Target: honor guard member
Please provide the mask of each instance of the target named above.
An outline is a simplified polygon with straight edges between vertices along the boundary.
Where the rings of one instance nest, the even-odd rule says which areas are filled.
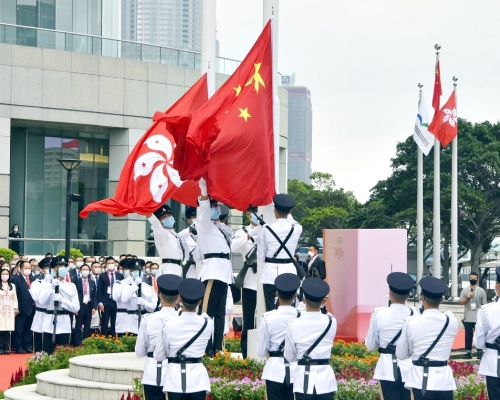
[[[401,360],[411,358],[412,365],[405,378],[405,387],[411,388],[414,400],[426,399],[435,400],[452,400],[456,386],[452,371],[448,363],[454,339],[458,330],[458,323],[451,310],[443,313],[439,310],[439,306],[448,287],[444,281],[433,277],[427,277],[420,280],[421,292],[421,299],[424,310],[421,315],[416,315],[406,318],[401,335],[401,340],[397,343],[396,352],[396,357]]]
[[[188,254],[186,263],[183,267],[183,276],[185,271],[185,278],[196,278],[196,263],[194,260],[194,251],[196,247],[197,241],[196,219],[197,215],[197,209],[191,206],[187,206],[185,210],[185,215],[187,222],[189,226],[183,230],[179,232],[179,236],[180,236],[184,239],[187,246]]]
[[[289,195],[283,194],[277,194],[273,198],[276,221],[273,223],[265,226],[260,235],[258,251],[258,260],[266,263],[261,275],[260,281],[263,285],[266,308],[266,312],[276,308],[274,280],[279,274],[286,273],[297,273],[292,258],[302,231],[302,226],[295,221],[291,215],[291,211],[295,204],[294,200]]]
[[[197,212],[197,226],[198,238],[195,261],[202,261],[199,278],[205,285],[206,291],[203,300],[202,313],[206,312],[214,321],[214,336],[207,349],[207,355],[212,356],[222,349],[222,344],[225,319],[225,308],[228,286],[233,283],[233,273],[231,259],[231,244],[233,232],[228,226],[220,223],[219,218],[221,212],[216,200],[209,200],[205,178],[201,178],[199,184],[201,191],[201,195]]]
[[[133,309],[131,303],[133,293],[138,290],[137,284],[140,280],[141,284],[143,279],[139,277],[139,272],[135,268],[136,260],[131,258],[125,258],[118,263],[122,267],[124,279],[118,280],[114,283],[112,293],[113,299],[116,303],[117,309],[116,323],[115,328],[116,334],[120,337],[127,333],[132,333],[137,334],[138,330],[137,307],[137,302],[136,298],[134,302],[135,307]],[[150,304],[141,299],[140,303],[145,303],[152,312],[156,306],[156,301],[150,305]]]
[[[33,335],[33,352],[35,353],[43,350],[43,333],[44,319],[49,317],[46,312],[46,309],[40,303],[40,294],[43,289],[43,286],[52,287],[52,276],[47,270],[43,280],[37,279],[31,283],[30,292],[35,304],[36,311],[33,320],[31,328]],[[43,270],[50,267],[50,264],[52,257],[46,257],[39,262],[39,267]]]
[[[283,355],[286,329],[289,321],[300,317],[300,314],[292,305],[297,293],[297,290],[300,286],[300,280],[296,274],[284,273],[277,277],[274,284],[276,288],[279,301],[279,305],[278,309],[267,312],[262,315],[260,326],[258,332],[258,354],[261,358],[270,355],[263,370],[262,379],[266,381],[266,391],[268,400],[283,400],[288,399],[293,400],[293,384],[292,376],[295,371],[296,363],[291,363],[286,360]]]
[[[485,350],[478,371],[480,375],[486,376],[487,390],[489,399],[500,399],[500,302],[497,301],[483,306],[478,310],[477,319],[474,337],[476,348]],[[500,296],[500,267],[496,267],[496,280],[495,291],[496,296]]]
[[[151,314],[146,315],[141,322],[141,324],[135,347],[135,352],[138,357],[149,356],[145,364],[143,377],[141,382],[144,387],[145,400],[165,400],[165,395],[163,392],[163,386],[162,371],[164,371],[168,361],[165,359],[161,362],[157,362],[153,356],[157,342],[158,335],[162,328],[164,322],[179,315],[175,308],[178,300],[178,286],[182,280],[178,275],[164,274],[158,278],[157,283],[162,305],[160,310]],[[163,345],[163,340],[157,343]],[[165,353],[163,348],[159,353]]]
[[[78,312],[80,307],[76,286],[72,283],[65,280],[67,274],[69,273],[67,259],[58,255],[51,260],[51,268],[54,275],[51,284],[42,286],[39,297],[39,304],[46,309],[46,313],[49,318],[44,318],[43,335],[43,351],[52,354],[56,345],[70,345],[71,324],[69,314]],[[52,342],[52,338],[55,331],[55,343]]]
[[[164,321],[161,333],[158,337],[154,353],[154,357],[157,361],[161,362],[167,358],[168,362],[166,369],[163,391],[167,393],[169,400],[180,400],[184,399],[195,400],[206,398],[206,393],[210,391],[210,383],[207,371],[201,361],[208,343],[213,332],[213,321],[205,314],[197,315],[197,308],[200,304],[205,292],[205,286],[198,280],[189,278],[184,280],[179,284],[178,289],[183,305],[183,310],[181,316]]]
[[[160,267],[159,275],[166,274],[174,274],[182,277],[182,264],[186,257],[187,253],[187,247],[184,240],[174,231],[175,220],[172,214],[171,208],[165,204],[159,208],[152,214],[148,214],[147,216],[154,234],[154,240],[159,255],[162,260],[162,264]]]
[[[413,280],[408,274],[399,272],[393,272],[387,276],[387,281],[389,288],[390,306],[375,309],[372,315],[368,332],[364,343],[369,351],[377,349],[381,354],[376,366],[374,375],[374,379],[379,380],[384,399],[399,400],[410,400],[411,396],[411,392],[404,387],[404,378],[412,365],[410,360],[397,360],[395,353],[397,343],[400,339],[405,318],[413,315],[416,311],[406,306],[406,300],[415,284]]]
[[[231,249],[232,253],[241,252],[244,261],[244,265],[237,277],[235,284],[242,289],[241,301],[242,305],[243,326],[241,336],[241,347],[243,359],[247,357],[247,344],[248,330],[255,329],[255,315],[257,299],[257,262],[256,258],[257,244],[259,231],[258,226],[259,222],[256,216],[251,211],[257,212],[257,207],[250,206],[249,210],[246,211],[246,215],[250,222],[249,226],[244,226],[236,231],[231,244]],[[243,279],[243,283],[239,282]]]
[[[297,400],[308,399],[316,399],[320,400],[333,399],[337,386],[335,376],[329,364],[331,348],[336,333],[337,323],[333,315],[326,315],[321,313],[320,308],[330,289],[328,284],[319,278],[309,278],[302,282],[302,287],[306,311],[301,317],[290,321],[286,331],[284,356],[289,362],[298,361],[293,378],[293,391]]]

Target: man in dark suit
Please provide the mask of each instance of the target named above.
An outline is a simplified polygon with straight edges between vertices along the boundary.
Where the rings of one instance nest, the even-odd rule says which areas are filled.
[[[116,267],[117,263],[113,257],[107,257],[105,262],[106,264],[106,271],[103,271],[99,277],[99,281],[97,289],[97,301],[98,307],[101,313],[101,331],[102,335],[115,335],[115,326],[117,309],[116,304],[112,297],[113,286],[116,281],[124,279],[124,275],[116,271]],[[109,329],[108,328],[109,322],[111,325]]]
[[[311,244],[308,248],[308,255],[309,257],[306,262],[308,269],[308,277],[314,277],[319,278],[323,280],[326,278],[326,272],[325,263],[319,256],[319,244]]]
[[[90,267],[85,264],[81,268],[81,278],[77,280],[76,287],[80,304],[80,309],[76,316],[74,335],[74,344],[79,347],[82,343],[82,340],[90,336],[90,328],[92,316],[96,313],[97,304],[96,301],[96,290],[95,281],[90,278]],[[83,326],[83,338],[82,335],[82,324]]]
[[[14,350],[20,354],[30,353],[33,351],[32,346],[32,334],[31,327],[35,311],[34,302],[29,291],[31,284],[35,279],[31,272],[31,264],[27,261],[20,263],[20,274],[12,276],[12,283],[15,284],[18,301],[19,314],[15,318],[15,330],[12,336],[12,350]]]

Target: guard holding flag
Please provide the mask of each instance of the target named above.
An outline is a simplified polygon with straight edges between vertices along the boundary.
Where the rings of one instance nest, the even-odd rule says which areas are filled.
[[[444,281],[433,277],[427,277],[420,280],[421,292],[421,298],[424,309],[423,314],[406,317],[401,336],[401,340],[397,343],[396,356],[399,360],[412,359],[412,365],[405,378],[405,387],[411,388],[414,400],[452,400],[456,386],[452,371],[448,363],[454,339],[458,330],[458,321],[451,311],[443,313],[439,310],[439,306],[448,287]]]
[[[296,268],[293,262],[293,258],[302,230],[302,226],[295,221],[291,215],[291,210],[295,206],[295,202],[291,196],[284,194],[278,194],[273,197],[274,206],[275,222],[264,226],[260,236],[258,251],[258,260],[266,263],[261,275],[260,281],[263,285],[266,308],[266,312],[276,308],[275,297],[276,288],[274,286],[274,282],[277,276],[283,273],[290,273],[297,274]]]
[[[178,317],[165,321],[157,340],[154,357],[157,361],[162,362],[168,358],[168,364],[166,368],[165,378],[163,391],[167,393],[169,400],[201,400],[206,398],[206,393],[210,391],[210,383],[207,371],[201,361],[213,330],[213,321],[205,314],[197,315],[197,309],[200,305],[205,292],[205,287],[199,280],[188,278],[179,283],[178,289],[183,305],[183,313]]]
[[[141,382],[144,387],[145,400],[165,400],[165,395],[163,392],[163,381],[162,376],[167,364],[166,358],[160,362],[156,361],[153,356],[156,347],[157,339],[162,328],[163,323],[179,315],[175,308],[178,298],[178,286],[183,279],[176,275],[164,274],[158,278],[157,283],[162,306],[160,310],[152,314],[145,315],[141,323],[136,343],[135,352],[138,357],[148,356],[144,369],[144,373]],[[163,346],[163,341],[157,342]],[[160,349],[160,354],[165,351]]]
[[[43,290],[43,287],[47,287],[49,290],[52,286],[52,276],[48,271],[43,280],[37,279],[31,283],[30,292],[34,302],[36,310],[31,327],[33,334],[33,352],[36,353],[43,350],[43,334],[44,320],[49,317],[46,312],[46,309],[40,303],[40,294]],[[48,268],[53,257],[46,257],[39,262],[39,266],[42,270]]]
[[[487,390],[489,399],[500,399],[500,302],[496,302],[490,303],[481,307],[478,311],[474,340],[477,349],[486,349],[481,359],[479,370],[480,375],[486,376]],[[496,267],[496,281],[495,290],[497,298],[500,296],[500,267]]]
[[[410,360],[397,360],[395,353],[397,343],[400,339],[405,318],[413,315],[416,311],[406,306],[406,299],[409,297],[410,291],[415,285],[414,281],[408,274],[400,272],[392,272],[387,277],[387,281],[389,288],[390,306],[375,309],[372,315],[368,332],[364,343],[369,351],[377,349],[381,354],[376,366],[374,375],[374,379],[379,380],[384,399],[403,400],[410,400],[411,396],[411,392],[404,387],[404,378],[412,365]]]
[[[183,266],[183,278],[196,278],[196,263],[194,260],[194,252],[196,247],[197,241],[196,221],[197,213],[197,209],[191,206],[187,206],[185,210],[185,216],[187,220],[188,227],[177,233],[184,239],[187,246],[188,253],[186,262]]]

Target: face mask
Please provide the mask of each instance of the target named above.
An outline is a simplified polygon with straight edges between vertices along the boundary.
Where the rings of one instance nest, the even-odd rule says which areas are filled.
[[[67,275],[68,271],[68,268],[66,267],[59,267],[58,273],[59,277],[63,277],[63,278]]]
[[[151,274],[155,276],[158,274],[158,269],[153,269],[152,271],[151,269]]]
[[[147,273],[145,274],[151,274],[151,269],[150,268],[146,268],[145,272]]]
[[[94,271],[94,275],[98,275],[101,274],[101,268],[95,268]]]
[[[175,224],[175,220],[173,216],[167,216],[162,222],[164,227],[167,228],[173,228],[174,224]]]
[[[52,277],[55,278],[56,278],[56,273],[53,269],[51,272]]]
[[[9,275],[1,275],[1,279],[3,282],[7,282],[9,278]]]
[[[18,232],[18,228],[14,228],[13,230],[16,234]]]
[[[76,261],[76,267],[80,268],[83,264],[83,262],[82,261],[78,261],[77,263]]]
[[[38,271],[35,271],[35,276],[36,276],[40,275],[40,271],[36,270]]]
[[[196,224],[197,220],[198,219],[194,218],[191,223],[191,225],[192,225]]]
[[[69,269],[71,270],[75,268],[75,264],[71,263],[69,265]]]
[[[89,276],[89,271],[82,271],[82,276],[87,277]]]
[[[107,266],[107,270],[113,272],[115,269],[115,264],[108,264]]]
[[[132,273],[132,277],[135,279],[139,277],[140,271],[134,270]]]
[[[307,251],[309,252],[307,253],[310,258],[311,256],[311,259],[314,255],[315,254],[311,251]]]
[[[476,285],[477,281],[476,279],[470,279],[469,281],[471,285]]]
[[[93,262],[89,262],[85,264],[88,266],[91,267],[92,263]]]
[[[254,214],[252,214],[250,220],[253,224],[258,225],[259,221],[256,215]]]
[[[25,276],[29,276],[31,273],[31,269],[27,269],[23,270],[24,277]]]
[[[124,277],[127,278],[130,276],[130,271],[129,270],[125,270],[124,273]]]
[[[211,218],[212,220],[216,220],[220,218],[221,212],[220,207],[216,206],[218,207],[212,207],[211,210]]]

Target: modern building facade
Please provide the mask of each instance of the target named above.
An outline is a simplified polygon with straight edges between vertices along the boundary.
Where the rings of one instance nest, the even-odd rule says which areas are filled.
[[[296,179],[309,184],[312,171],[311,165],[312,157],[312,109],[311,94],[309,88],[298,86],[284,86],[288,92],[288,179]]]
[[[36,0],[0,0],[0,147],[4,150],[0,170],[0,247],[8,247],[7,237],[13,224],[18,224],[23,238],[34,239],[24,242],[23,251],[28,254],[56,253],[64,247],[66,188],[66,172],[57,160],[64,157],[77,158],[82,162],[72,174],[71,192],[81,195],[81,201],[72,204],[71,225],[71,238],[91,238],[99,228],[110,242],[100,250],[102,254],[145,254],[145,240],[149,231],[145,217],[134,214],[119,219],[104,213],[91,213],[86,220],[78,216],[79,211],[90,202],[113,196],[124,162],[138,140],[151,124],[151,118],[155,111],[168,109],[200,77],[195,61],[187,67],[180,63],[182,51],[166,47],[124,41],[104,36],[104,31],[115,28],[120,19],[104,20],[106,6],[121,5],[113,0]],[[73,30],[87,21],[101,17],[100,27],[85,34],[58,30],[58,10],[66,10],[71,16]],[[286,171],[287,117],[287,94],[282,89],[279,94],[281,101],[280,163],[281,171]],[[24,5],[31,6],[31,26],[18,25],[24,20]],[[48,24],[44,20],[55,12],[55,28],[39,28]],[[139,59],[128,59],[126,48],[138,49]],[[171,202],[180,223],[184,206]],[[227,79],[227,75],[216,74],[217,88]],[[287,190],[284,178],[280,183],[280,192]],[[87,12],[75,12],[85,2]],[[185,52],[198,58],[199,53]],[[81,246],[73,242],[72,247]]]

